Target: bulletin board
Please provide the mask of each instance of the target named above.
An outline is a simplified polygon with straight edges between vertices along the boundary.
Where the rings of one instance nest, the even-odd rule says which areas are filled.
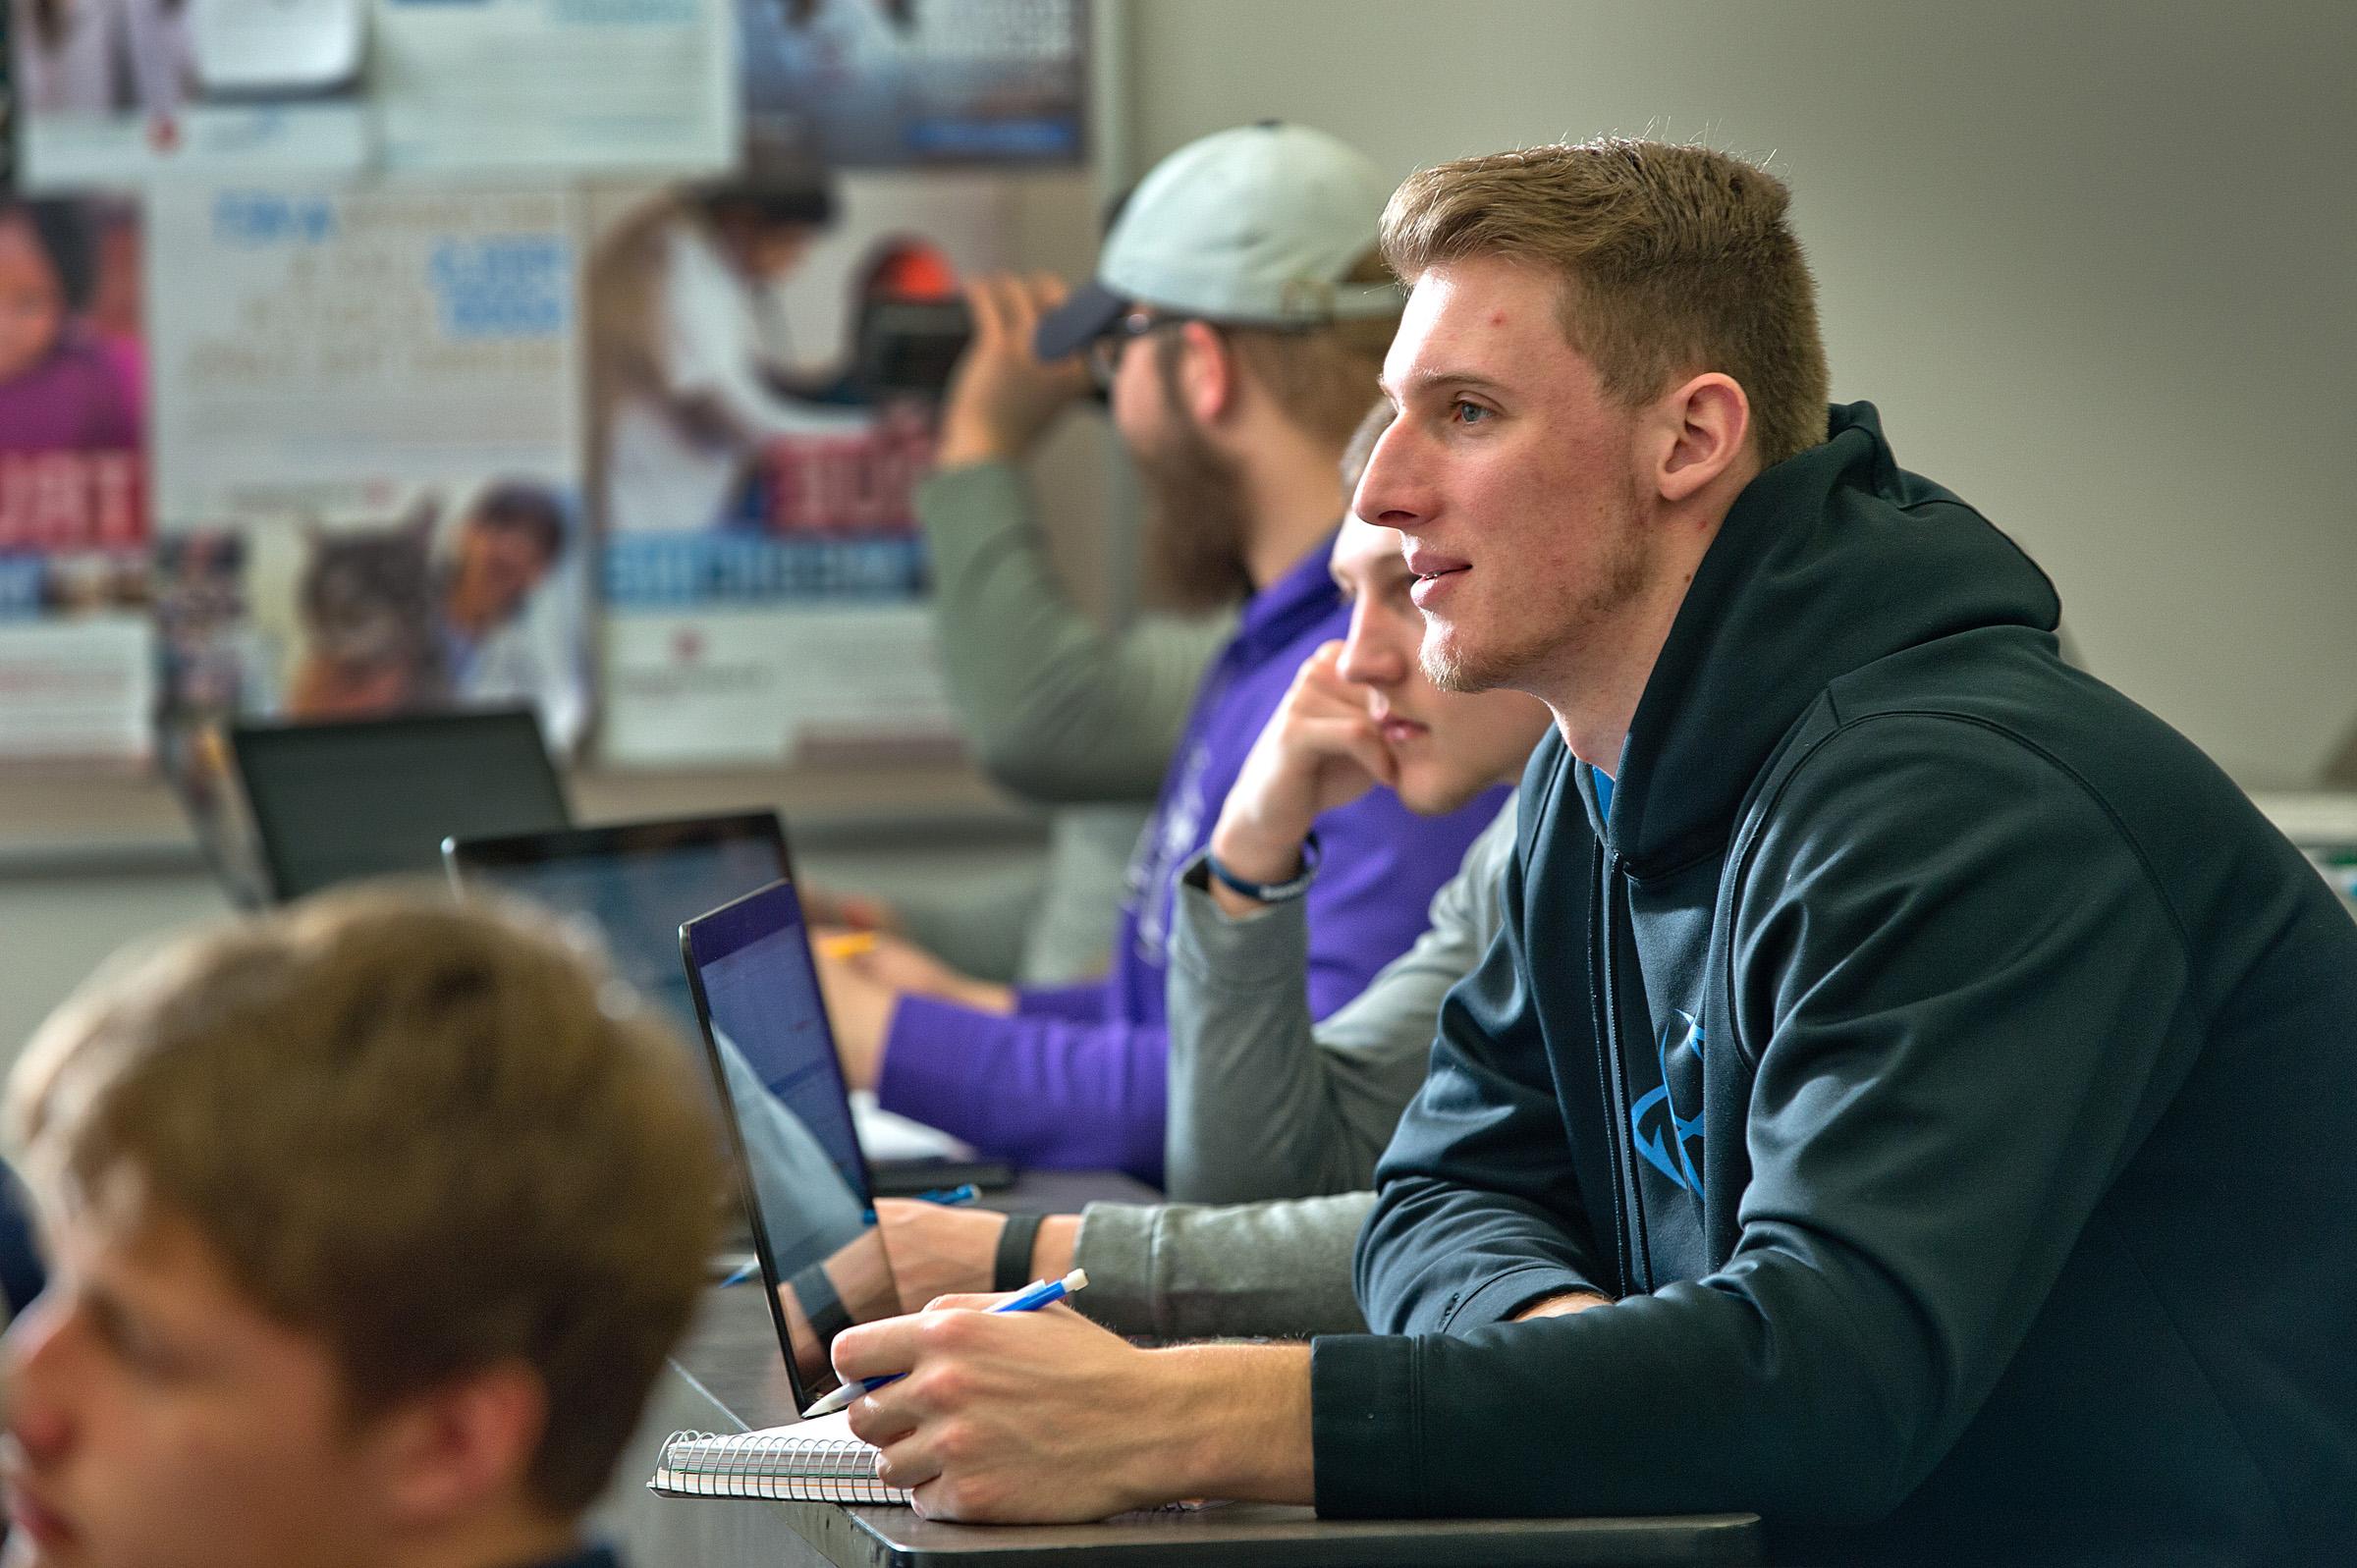
[[[1091,147],[1088,0],[302,0],[301,37],[263,48],[233,3],[197,8],[152,0],[8,0],[15,177],[0,188],[0,281],[50,299],[47,325],[0,357],[0,768],[163,770],[191,764],[185,737],[239,715],[342,716],[523,699],[538,706],[550,742],[584,768],[959,768],[957,738],[930,655],[926,567],[908,497],[931,460],[930,405],[868,394],[850,364],[862,311],[880,297],[953,300],[960,275],[1022,261],[1011,190],[1044,171],[1083,169]],[[746,201],[799,224],[790,245],[745,239]]]

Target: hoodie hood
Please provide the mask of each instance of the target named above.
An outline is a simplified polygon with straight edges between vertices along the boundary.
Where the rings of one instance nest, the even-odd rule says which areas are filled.
[[[2013,626],[2052,633],[2059,618],[2059,601],[2048,577],[2017,546],[1951,492],[1898,467],[1870,403],[1833,406],[1827,442],[1762,472],[1740,493],[1697,570],[1635,712],[1605,827],[1605,844],[1642,881],[1723,849],[1744,794],[1791,726],[1836,678],[1890,655],[1985,626]]]

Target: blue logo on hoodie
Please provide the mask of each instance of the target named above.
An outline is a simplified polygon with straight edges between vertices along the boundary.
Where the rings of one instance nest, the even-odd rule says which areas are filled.
[[[1704,1040],[1704,1026],[1690,1014],[1677,1010],[1657,1036],[1657,1059],[1662,1085],[1639,1098],[1629,1113],[1638,1154],[1683,1191],[1700,1196],[1704,1185],[1696,1167],[1704,1135],[1702,1115],[1681,1116],[1671,1097],[1672,1058],[1691,1065],[1687,1077],[1699,1076],[1690,1069],[1699,1065]]]

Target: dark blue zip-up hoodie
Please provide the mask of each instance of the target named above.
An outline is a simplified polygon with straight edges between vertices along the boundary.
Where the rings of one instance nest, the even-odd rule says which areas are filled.
[[[1761,474],[1739,497],[1698,570],[1636,713],[1606,819],[1585,771],[1552,738],[1529,766],[1500,940],[1444,1005],[1430,1077],[1387,1155],[1357,1263],[1372,1336],[1319,1339],[1312,1360],[1318,1505],[1329,1514],[1761,1512],[1783,1550],[1818,1560],[2326,1561],[2357,1544],[2357,931],[2312,869],[2190,742],[2056,656],[2055,593],[2020,552],[1954,496],[1896,467],[1869,406],[1835,409],[1830,442]],[[1612,1308],[1514,1325],[1517,1309],[1570,1289],[1620,1297]]]

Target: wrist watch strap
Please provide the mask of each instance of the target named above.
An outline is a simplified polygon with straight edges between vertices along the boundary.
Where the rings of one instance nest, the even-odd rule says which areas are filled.
[[[1241,877],[1226,866],[1206,847],[1203,862],[1211,877],[1241,896],[1263,903],[1279,903],[1304,896],[1314,882],[1320,859],[1319,843],[1314,831],[1305,837],[1301,849],[1301,869],[1290,879],[1278,883],[1259,883]]]
[[[1018,1291],[1032,1282],[1031,1263],[1035,1240],[1045,1217],[1035,1214],[1011,1214],[999,1237],[994,1261],[992,1289],[997,1292]]]

